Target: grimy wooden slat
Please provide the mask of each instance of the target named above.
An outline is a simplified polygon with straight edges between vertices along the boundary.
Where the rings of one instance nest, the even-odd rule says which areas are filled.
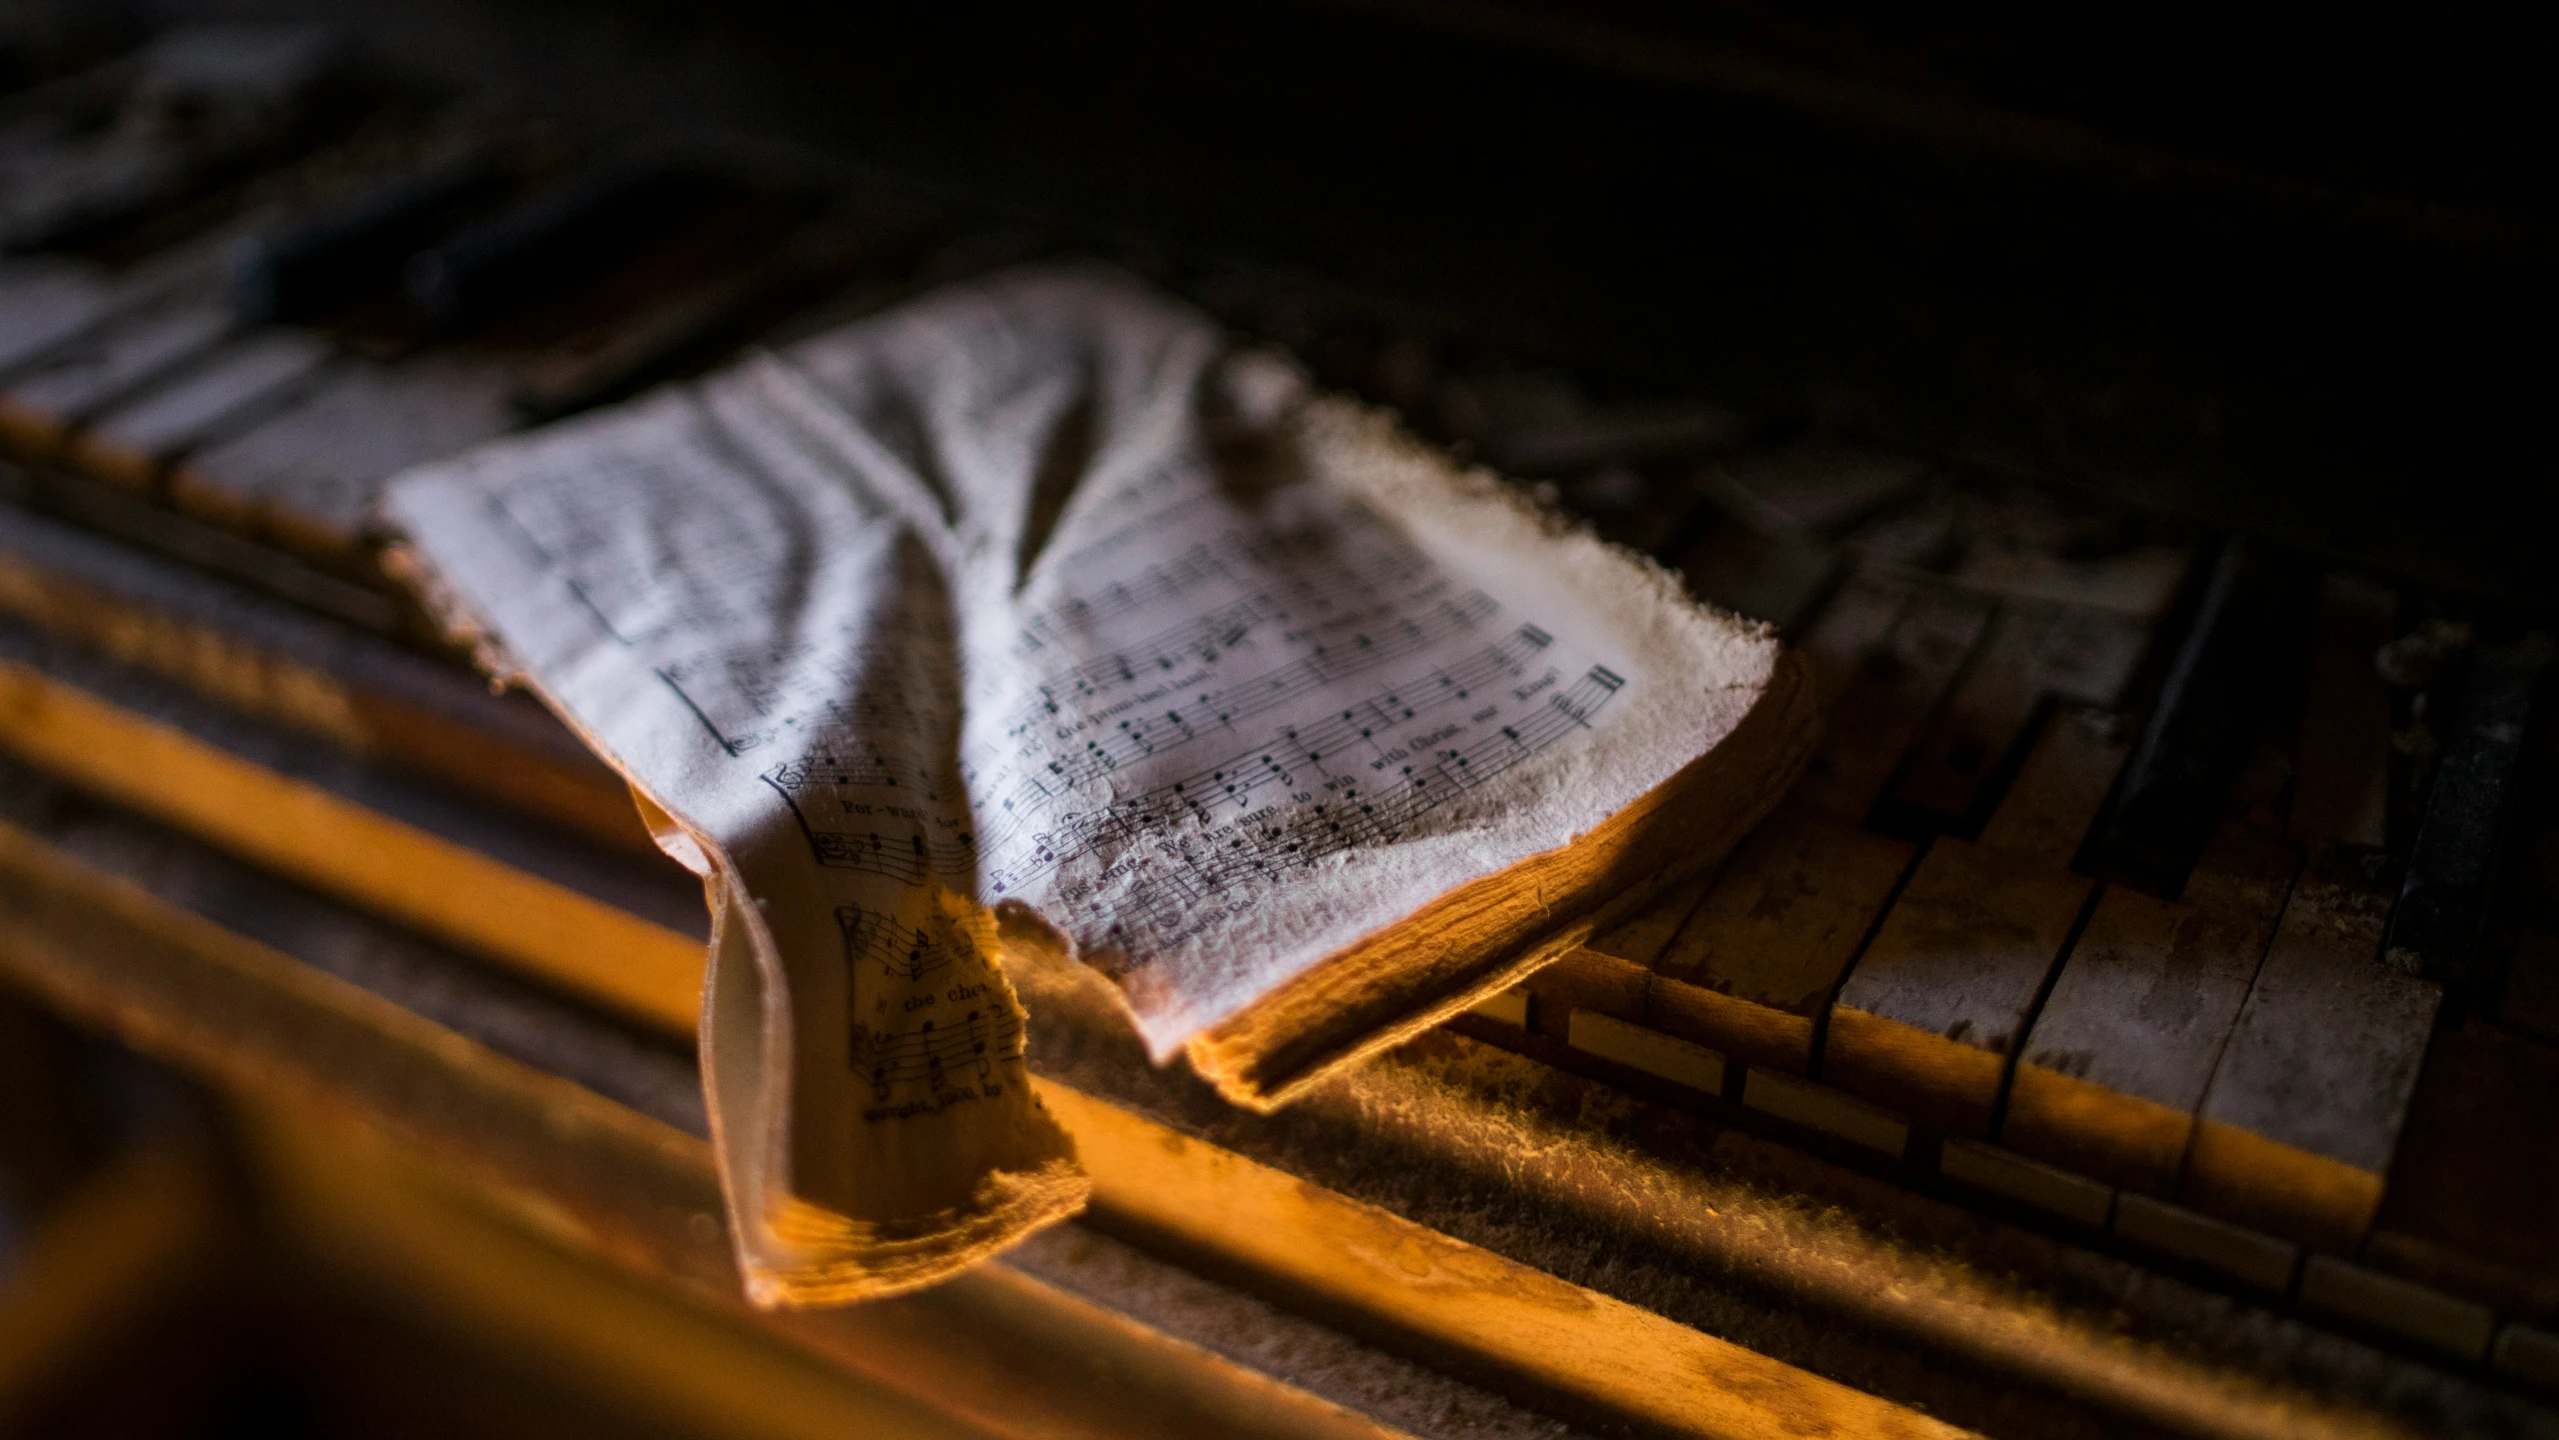
[[[1816,1021],[1911,860],[1912,844],[1789,807],[1756,830],[1655,966],[1665,982],[1651,993],[1643,1022],[1755,1065],[1801,1075],[1809,1072]]]
[[[2245,806],[2225,818],[2175,901],[2119,885],[2107,889],[2067,958],[2019,1056],[1998,1139],[2025,1154],[2140,1192],[2164,1197],[2174,1191],[2195,1115],[2272,935],[2298,863],[2296,852]]]
[[[20,368],[0,384],[0,433],[24,450],[54,452],[82,419],[214,346],[233,328],[229,309],[215,286],[193,286],[100,324]]]
[[[2186,1204],[2319,1249],[2350,1252],[2372,1220],[2441,998],[2438,984],[2385,970],[2378,960],[2391,898],[2376,855],[2322,846],[2296,883],[2269,949],[2203,1101],[2179,1196]]]
[[[1917,731],[1981,632],[1988,606],[1924,582],[1871,574],[1852,577],[1803,638],[1832,725],[1805,783],[1737,851],[1680,932],[1654,963],[1664,982],[1648,988],[1641,1015],[1626,1016],[1757,1065],[1803,1074],[1810,1069],[1814,1022],[1908,864],[1913,847],[1860,826],[1898,751],[1876,758],[1867,747],[1902,744]]]
[[[1802,644],[1820,679],[1828,733],[1789,803],[1848,825],[1861,825],[1904,753],[1926,726],[1931,711],[1982,638],[1994,610],[1993,602],[1931,581],[1868,572],[1854,576],[1807,633]]]
[[[2382,852],[2353,843],[2376,825],[2372,805],[2389,757],[2371,743],[2371,726],[2388,718],[2388,693],[2367,647],[2388,633],[2389,595],[2365,584],[2334,580],[2323,586],[2299,723],[2293,832],[2313,847],[2206,1094],[2180,1188],[2185,1203],[2321,1249],[2348,1251],[2370,1226],[2437,1013],[2440,986],[2383,968],[2382,945],[2393,898]]]
[[[350,361],[302,399],[267,420],[188,458],[172,477],[171,496],[184,509],[234,528],[257,531],[297,551],[331,558],[354,551],[382,482],[409,465],[452,454],[514,427],[517,419],[506,398],[511,376],[498,364],[431,351],[395,367]]]
[[[1819,1068],[1823,1080],[1952,1134],[1984,1138],[1990,1133],[2008,1063],[2093,887],[2068,867],[2127,749],[2120,722],[2100,712],[2070,708],[2055,715],[1977,842],[1940,838],[1931,847],[1845,982],[1831,1011]]]
[[[2094,607],[2031,599],[2003,601],[1973,662],[1902,763],[1887,803],[1963,831],[1981,823],[2002,766],[2016,754],[2046,702],[2054,698],[2110,710],[2117,707],[2148,642],[2151,618]]]
[[[238,337],[100,412],[68,439],[66,458],[88,474],[137,488],[150,488],[174,460],[229,431],[255,422],[265,409],[287,401],[292,388],[314,376],[334,355],[333,348],[315,334],[268,327]]]

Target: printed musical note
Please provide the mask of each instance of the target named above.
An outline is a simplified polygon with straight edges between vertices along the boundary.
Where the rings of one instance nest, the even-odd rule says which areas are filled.
[[[1025,1035],[1019,1018],[980,1005],[947,1027],[929,1019],[906,1031],[880,1031],[856,1020],[850,1031],[849,1059],[853,1069],[869,1083],[875,1103],[886,1104],[921,1090],[924,1097],[947,1096],[962,1075],[981,1084],[993,1079],[997,1064],[1022,1059]]]

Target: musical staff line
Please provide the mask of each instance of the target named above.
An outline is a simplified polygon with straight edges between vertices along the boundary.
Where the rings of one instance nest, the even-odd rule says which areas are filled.
[[[1551,692],[1518,719],[1394,767],[1382,783],[1313,773],[1322,753],[1301,734],[1279,746],[1092,811],[1060,818],[1029,840],[1027,855],[999,860],[986,873],[989,894],[1002,896],[1056,871],[1069,858],[1097,850],[1132,856],[1134,862],[1107,895],[1088,894],[1081,918],[1102,921],[1123,952],[1137,957],[1223,917],[1219,901],[1241,888],[1354,847],[1393,842],[1431,812],[1525,762],[1591,721],[1624,686],[1621,676],[1595,665],[1571,685]],[[1254,806],[1254,794],[1278,786],[1289,803]],[[1152,943],[1140,947],[1133,921]]]
[[[887,1103],[901,1086],[921,1085],[931,1094],[971,1080],[982,1086],[994,1078],[996,1066],[1023,1058],[1025,1039],[1021,1017],[988,1006],[968,1010],[960,1020],[944,1025],[929,1019],[913,1030],[901,1032],[876,1030],[856,1019],[850,1029],[849,1058],[853,1069],[871,1084],[875,1102]]]

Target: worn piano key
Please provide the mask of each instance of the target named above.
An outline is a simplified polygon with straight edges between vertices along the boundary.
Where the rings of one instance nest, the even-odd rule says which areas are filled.
[[[2152,622],[2167,614],[2193,563],[2193,552],[2179,545],[2135,545],[2112,554],[2090,557],[2062,555],[2047,547],[1971,546],[1949,577],[1965,587],[2013,598],[2083,606]]]
[[[18,171],[0,194],[0,247],[25,249],[58,243],[194,192],[281,138],[298,118],[297,104],[332,65],[337,43],[320,26],[193,26],[166,32],[147,46],[115,117],[107,124],[65,135],[35,164]]]
[[[2366,1262],[2433,1286],[2516,1311],[2545,1316],[2559,1312],[2559,1228],[2550,1224],[2552,1198],[2559,1193],[2559,1108],[2549,1101],[2559,1090],[2559,1049],[2474,1022],[2436,1031],[2422,1068],[2388,1177],[2384,1199],[2365,1248]]]
[[[2372,1221],[2438,1009],[2440,986],[2383,968],[2379,957],[2391,895],[2377,882],[2378,856],[2322,846],[2297,881],[2204,1097],[2179,1194],[2187,1205],[2334,1253],[2350,1253]]]
[[[2456,1359],[2474,1362],[2485,1359],[2496,1329],[2495,1316],[2487,1306],[2448,1295],[2439,1290],[2324,1255],[2313,1254],[2304,1265],[2299,1293],[2303,1303],[2426,1344]]]
[[[2068,867],[2113,778],[2126,746],[2115,719],[2098,712],[2070,708],[2054,716],[1978,841],[1935,840],[1845,981],[1830,1012],[1820,1063],[1821,1078],[1877,1103],[1892,1106],[1951,1134],[1984,1139],[1991,1133],[2007,1067],[2094,888]]]
[[[63,257],[37,256],[0,260],[0,371],[6,371],[69,339],[95,322],[112,307],[111,284],[103,268]]]
[[[2198,619],[2177,655],[2159,702],[2128,763],[2120,792],[2090,843],[2085,863],[2092,872],[2173,899],[2223,805],[2224,788],[2245,752],[2264,693],[2268,655],[2276,642],[2291,578],[2286,569],[2244,547],[2232,546],[2217,561]]]
[[[1862,825],[1903,753],[1924,728],[1930,712],[1983,637],[1993,611],[1991,602],[1926,580],[1863,574],[1852,577],[1803,639],[1821,684],[1828,733],[1790,802],[1848,825]]]
[[[2256,816],[2229,813],[2174,902],[2122,886],[2107,888],[2070,953],[2021,1050],[2000,1127],[1999,1141],[2012,1149],[2131,1190],[2161,1196],[2173,1194],[2200,1102],[2271,937],[2298,862],[2293,848]]]
[[[1538,1030],[1564,1040],[1570,1036],[1570,1015],[1583,1010],[1629,1020],[1641,1019],[1650,966],[1693,910],[1709,880],[1691,880],[1672,886],[1626,920],[1592,937],[1589,943],[1532,976],[1522,987],[1535,1004],[1532,1022]]]
[[[1801,788],[1738,849],[1719,874],[1686,889],[1687,918],[1662,945],[1647,931],[1640,942],[1659,953],[1613,954],[1597,943],[1532,980],[1538,1027],[1564,1038],[1576,1008],[1607,1013],[1756,1064],[1804,1074],[1810,1067],[1815,1021],[1908,864],[1913,847],[1857,826],[1889,766],[1874,764],[1857,748],[1914,732],[1976,636],[1983,610],[1960,596],[1906,577],[1859,577],[1843,588],[1805,638],[1817,692],[1835,717],[1855,707],[1859,724],[1834,723],[1810,769],[1827,780],[1815,804]]]
[[[2461,703],[2436,772],[2384,948],[2384,963],[2404,973],[2422,975],[2466,995],[2484,982],[2477,950],[2492,876],[2523,773],[2527,739],[2551,650],[2546,638],[2536,634],[2518,642],[2480,646],[2468,666]]]
[[[89,474],[136,488],[150,488],[173,459],[254,418],[316,372],[336,353],[326,341],[306,332],[268,327],[238,337],[96,415],[67,440],[66,459]]]
[[[1810,1071],[1816,1021],[1909,865],[1913,845],[1787,806],[1750,836],[1655,965],[1664,982],[1648,995],[1644,1022],[1749,1063],[1803,1075]]]
[[[1941,587],[1903,577],[1858,576],[1850,578],[1805,636],[1804,645],[1830,727],[1798,790],[1740,847],[1655,965],[1664,980],[1647,995],[1646,1023],[1756,1065],[1809,1074],[1817,1019],[1908,867],[1913,846],[1863,829],[1860,823],[1891,766],[1890,752],[1877,761],[1873,748],[1903,744],[1919,727],[1979,633],[1987,608]]]
[[[2030,600],[2002,602],[1973,661],[1902,764],[1887,794],[1884,824],[1894,830],[1973,832],[1985,822],[2000,779],[2017,760],[2047,702],[2057,699],[2111,710],[2118,705],[2148,642],[2149,618],[2089,607]]]
[[[433,326],[448,333],[480,322],[567,272],[584,272],[620,256],[662,229],[701,187],[692,177],[662,165],[630,165],[599,169],[573,178],[409,258],[402,283],[409,300]]]
[[[232,307],[244,325],[310,318],[347,301],[369,287],[392,283],[407,255],[461,204],[494,187],[505,174],[493,150],[475,149],[368,188],[299,221],[244,238],[229,257],[228,288]]]
[[[2388,587],[2363,577],[2338,572],[2321,580],[2307,664],[2306,690],[2312,698],[2302,715],[2302,778],[2290,805],[2290,834],[2304,842],[2329,841],[2377,849],[2387,842],[2392,698],[2376,667],[2376,655],[2391,638],[2395,597]]]
[[[226,238],[207,237],[175,247],[118,270],[57,255],[0,259],[0,372],[13,371],[120,314],[176,291],[203,283],[218,274]]]
[[[120,315],[51,350],[0,381],[0,435],[25,450],[46,455],[56,451],[75,426],[96,411],[218,344],[232,326],[227,309],[216,297],[198,290],[181,290],[158,303]]]
[[[381,483],[410,465],[453,453],[512,428],[515,416],[506,402],[507,376],[498,365],[430,352],[393,367],[348,360],[318,380],[304,396],[264,421],[189,457],[171,476],[171,499],[196,514],[237,528],[255,529],[297,552],[324,558],[344,557],[356,549]]]

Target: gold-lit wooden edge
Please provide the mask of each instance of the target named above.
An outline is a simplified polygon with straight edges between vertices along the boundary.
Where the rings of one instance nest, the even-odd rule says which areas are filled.
[[[430,935],[501,962],[669,1033],[690,1035],[697,1022],[704,951],[700,942],[323,789],[258,765],[176,728],[145,718],[28,666],[0,660],[0,745],[54,774],[316,889],[340,895]]]
[[[1383,1440],[1401,1433],[1004,1266],[983,1266],[927,1292],[835,1311],[760,1315],[746,1309],[733,1257],[717,1220],[720,1208],[708,1143],[494,1051],[72,858],[14,826],[0,825],[0,977],[65,1014],[272,1111],[368,1129],[487,1213],[769,1331],[889,1390],[997,1435],[1185,1440],[1201,1435]]]
[[[1427,1353],[1461,1352],[1471,1373],[1520,1376],[1526,1390],[1580,1416],[1666,1435],[1725,1436],[1830,1428],[1867,1435],[1956,1433],[1917,1413],[1408,1222],[1049,1081],[1041,1093],[1067,1122],[1097,1180],[1095,1206],[1136,1230],[1216,1252],[1233,1268],[1272,1280],[1276,1289],[1356,1312]],[[131,712],[28,667],[0,664],[0,744],[48,770],[303,882],[357,901],[666,1028],[688,1030],[697,1011],[700,949],[689,941]],[[0,865],[97,897],[126,889],[19,832],[0,832]],[[117,903],[158,908],[160,928],[219,934],[226,948],[263,948],[135,892]],[[447,1055],[477,1047],[441,1031]],[[495,923],[510,912],[535,922],[515,931]],[[601,910],[611,928],[582,929]],[[310,984],[336,984],[305,968]],[[267,966],[295,963],[271,951]],[[660,1137],[689,1151],[699,1142]]]

